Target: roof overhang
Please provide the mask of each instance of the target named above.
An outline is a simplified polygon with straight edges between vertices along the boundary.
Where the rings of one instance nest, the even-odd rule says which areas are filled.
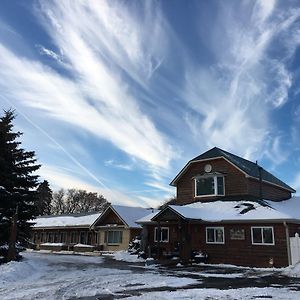
[[[32,227],[32,230],[50,230],[67,229],[89,229],[90,227],[90,225],[71,225],[67,226],[55,226],[39,227]]]

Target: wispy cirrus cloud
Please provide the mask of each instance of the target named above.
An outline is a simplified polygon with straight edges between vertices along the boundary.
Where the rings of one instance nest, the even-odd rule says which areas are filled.
[[[50,128],[54,138],[58,138],[67,150],[73,153],[83,166],[87,165],[110,186],[117,181],[116,193],[130,195],[137,201],[149,200],[152,204],[173,193],[167,184],[188,159],[210,147],[218,146],[251,159],[267,160],[275,168],[285,163],[291,152],[282,147],[290,136],[274,120],[277,114],[291,103],[290,90],[295,86],[295,73],[290,68],[290,62],[294,57],[300,42],[299,35],[299,9],[292,4],[282,8],[282,3],[275,1],[230,1],[225,4],[215,1],[192,3],[193,14],[183,9],[184,26],[172,17],[176,9],[164,3],[148,1],[67,1],[35,2],[34,14],[47,38],[26,43],[22,36],[18,42],[21,48],[5,38],[13,29],[0,25],[0,88],[3,96],[25,108],[30,118],[39,121],[42,128]],[[123,170],[134,170],[130,173],[134,178],[131,183],[125,176]],[[297,124],[293,124],[293,141],[297,141]],[[69,176],[66,163],[64,171],[58,170],[61,175]],[[131,187],[121,186],[124,181]],[[25,44],[28,52],[22,51]],[[153,199],[149,196],[152,191]]]
[[[126,170],[130,171],[133,170],[133,165],[131,164],[124,164],[115,162],[113,159],[111,159],[106,161],[105,160],[104,165],[107,166],[120,169]]]
[[[149,77],[156,67],[160,57],[155,46],[160,38],[156,26],[150,26],[150,19],[155,13],[152,8],[145,10],[145,26],[138,26],[128,14],[128,9],[121,10],[116,3],[111,5],[104,1],[99,2],[87,1],[89,2],[56,1],[49,3],[42,3],[39,12],[45,15],[44,24],[57,47],[64,53],[64,60],[72,69],[71,79],[36,61],[15,56],[11,51],[2,45],[0,49],[2,58],[1,63],[1,77],[6,79],[0,82],[5,95],[14,99],[19,99],[24,104],[35,109],[41,110],[49,116],[74,125],[110,142],[129,155],[156,167],[167,168],[175,153],[163,134],[156,127],[146,114],[142,112],[129,86],[121,79],[123,75],[121,69],[137,80],[144,83],[143,77]],[[152,34],[153,42],[146,50],[144,42],[145,35],[140,28],[147,29]],[[53,58],[54,52],[42,51]]]
[[[300,14],[300,9],[288,9],[282,12],[275,1],[257,1],[253,2],[228,3],[220,7],[214,25],[214,29],[210,38],[208,47],[214,53],[214,62],[208,67],[194,68],[192,62],[187,66],[185,82],[186,86],[183,98],[193,111],[185,115],[186,122],[195,136],[195,139],[209,147],[217,145],[238,153],[248,158],[260,158],[265,149],[276,154],[280,140],[270,119],[271,112],[275,109],[280,109],[288,100],[288,92],[292,84],[292,73],[287,66],[287,62],[295,53],[296,45],[299,45],[299,38],[295,35],[288,35],[289,39],[288,46],[286,45],[287,33],[296,30]],[[282,47],[281,57],[276,56],[275,47]]]
[[[157,189],[158,190],[160,190],[167,193],[171,194],[175,192],[173,188],[161,183],[160,181],[153,181],[149,182],[145,182],[146,185]]]

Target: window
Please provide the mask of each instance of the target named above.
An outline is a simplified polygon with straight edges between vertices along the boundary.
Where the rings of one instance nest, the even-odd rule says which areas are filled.
[[[224,244],[224,227],[206,227],[206,243],[220,244]]]
[[[252,244],[263,245],[274,245],[274,236],[273,227],[251,227]]]
[[[198,197],[208,196],[225,195],[224,188],[224,177],[222,176],[209,176],[205,176],[197,177],[195,180],[195,196]]]
[[[66,243],[66,239],[67,233],[65,232],[61,232],[60,235],[60,242],[62,243]]]
[[[54,241],[54,233],[52,232],[50,232],[48,236],[48,242],[53,243]]]
[[[59,236],[60,234],[57,232],[55,232],[54,235],[54,243],[58,243],[60,239]]]
[[[73,232],[75,231],[71,232],[71,243],[74,244],[78,242],[77,232]]]
[[[49,236],[48,232],[44,232],[43,241],[42,242],[46,243],[48,240],[48,234]]]
[[[80,239],[79,243],[82,244],[86,244],[86,232],[80,232],[80,237],[79,241]]]
[[[105,242],[108,244],[121,244],[122,242],[122,233],[123,233],[122,231],[118,231],[114,230],[115,231],[106,231],[105,234]]]
[[[33,243],[37,243],[38,239],[38,233],[35,232],[33,238]]]
[[[92,244],[92,234],[93,233],[89,232],[87,234],[87,244],[90,245]]]
[[[169,228],[167,227],[161,227],[159,231],[157,226],[156,228],[155,226],[154,235],[154,241],[157,242],[157,241],[164,242],[168,242],[169,240]]]
[[[95,232],[95,244],[98,245],[98,240],[99,232]]]

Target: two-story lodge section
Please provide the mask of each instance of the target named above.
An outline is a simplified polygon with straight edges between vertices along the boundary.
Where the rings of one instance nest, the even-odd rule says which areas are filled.
[[[291,198],[291,194],[295,192],[295,190],[257,164],[216,147],[196,157],[188,162],[185,166],[173,180],[169,185],[176,186],[177,190],[177,205],[183,205],[195,202],[203,202],[216,200],[237,199],[249,200],[262,199],[277,201],[281,201]]]

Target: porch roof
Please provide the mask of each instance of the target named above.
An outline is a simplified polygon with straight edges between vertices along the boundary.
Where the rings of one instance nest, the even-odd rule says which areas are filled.
[[[153,209],[153,212],[135,221],[135,222],[139,224],[143,224],[151,222],[151,220],[161,211],[159,210]]]
[[[254,221],[287,220],[300,221],[300,210],[299,206],[300,202],[300,197],[294,197],[286,201],[278,202],[264,200],[258,201],[219,201],[203,203],[199,202],[183,206],[170,205],[152,218],[152,221],[156,221],[166,210],[170,209],[184,219],[199,220],[209,222],[234,221]]]

